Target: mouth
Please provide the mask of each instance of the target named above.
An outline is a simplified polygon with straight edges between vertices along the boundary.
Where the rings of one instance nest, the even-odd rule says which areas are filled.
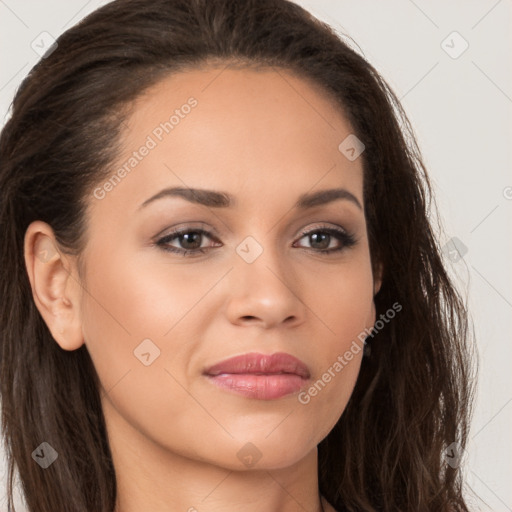
[[[225,390],[250,398],[265,400],[277,399],[299,391],[305,386],[310,378],[309,368],[303,362],[291,355],[282,352],[269,355],[254,353],[248,353],[222,361],[206,369],[203,373],[210,382]]]

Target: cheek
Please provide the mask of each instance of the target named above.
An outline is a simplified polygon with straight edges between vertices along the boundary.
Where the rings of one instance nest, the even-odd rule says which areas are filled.
[[[135,261],[111,258],[108,264],[90,259],[90,267],[95,269],[87,279],[83,313],[83,330],[87,347],[103,388],[102,399],[104,414],[108,427],[127,436],[133,435],[134,430],[185,455],[192,455],[186,448],[204,438],[204,430],[213,431],[219,426],[191,396],[187,389],[187,366],[191,355],[197,348],[195,341],[203,328],[197,317],[187,316],[211,285],[204,281],[192,280],[178,271],[165,270],[172,278],[162,279],[162,272],[156,272],[154,267],[143,266]]]
[[[306,275],[304,283],[304,300],[313,313],[312,318],[320,329],[319,334],[328,353],[332,356],[333,352],[345,351],[351,343],[353,339],[357,339],[360,334],[373,326],[374,319],[373,302],[373,281],[370,260],[366,252],[362,250],[348,260],[346,266],[342,263],[327,270],[322,274]]]
[[[135,371],[146,367],[145,362],[162,369],[172,359],[174,364],[185,364],[181,360],[193,347],[193,339],[197,339],[196,333],[188,330],[188,344],[172,343],[183,324],[193,329],[201,330],[200,318],[191,323],[188,316],[210,285],[206,275],[204,280],[190,279],[190,275],[180,272],[178,266],[174,269],[167,268],[158,273],[152,265],[144,265],[135,258],[131,260],[113,255],[107,261],[90,258],[89,268],[94,269],[87,278],[83,303],[82,322],[85,341],[103,385],[107,390],[129,371]],[[162,277],[163,272],[172,279]]]
[[[169,334],[177,323],[190,312],[201,297],[215,281],[215,276],[210,276],[213,283],[209,284],[207,274],[198,280],[189,272],[183,272],[179,265],[158,268],[135,257],[131,258],[111,257],[108,262],[95,262],[91,259],[90,267],[95,269],[88,278],[86,286],[89,292],[85,297],[87,307],[85,323],[88,323],[91,341],[98,336],[104,337],[107,331],[119,338],[129,337],[132,343],[147,338],[161,339]],[[91,328],[96,328],[96,332],[91,332]]]
[[[315,373],[310,386],[299,397],[299,402],[304,408],[309,409],[310,414],[323,419],[322,423],[323,435],[326,435],[339,419],[351,395],[359,374],[363,353],[363,341],[374,323],[373,297],[373,282],[369,257],[359,256],[345,266],[340,265],[329,275],[310,277],[306,285],[309,292],[304,295],[311,301],[308,305],[315,312],[314,316],[318,334],[314,338],[316,345],[315,351],[316,357]]]

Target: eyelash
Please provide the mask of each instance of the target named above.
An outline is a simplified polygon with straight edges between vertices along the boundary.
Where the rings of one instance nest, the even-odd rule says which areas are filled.
[[[213,247],[207,248],[199,248],[191,250],[174,248],[166,244],[182,235],[192,233],[197,233],[216,241],[215,237],[212,236],[210,232],[200,228],[185,228],[170,233],[156,241],[156,245],[164,251],[179,254],[186,256],[203,254]],[[318,233],[325,233],[335,237],[342,242],[342,246],[337,248],[315,250],[314,248],[304,248],[323,255],[328,255],[341,252],[355,245],[357,241],[354,235],[343,230],[330,227],[319,227],[312,230],[302,232],[299,238],[299,240],[305,236]]]

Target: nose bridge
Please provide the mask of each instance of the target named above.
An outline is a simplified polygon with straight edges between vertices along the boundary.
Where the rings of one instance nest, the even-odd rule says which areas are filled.
[[[269,325],[279,323],[291,318],[300,319],[303,315],[302,304],[295,289],[297,281],[293,279],[291,268],[280,253],[282,249],[271,242],[272,238],[268,233],[264,235],[250,235],[243,239],[235,248],[236,255],[228,310],[232,321],[236,322],[245,319],[257,319]]]
[[[285,286],[283,282],[287,283],[287,276],[291,267],[286,267],[285,256],[282,252],[283,248],[275,241],[270,233],[256,234],[247,236],[234,248],[237,256],[235,268],[241,279],[253,281],[257,284],[261,280],[274,282],[278,283],[278,287]]]

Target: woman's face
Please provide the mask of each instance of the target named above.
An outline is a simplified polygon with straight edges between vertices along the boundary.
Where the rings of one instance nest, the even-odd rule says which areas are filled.
[[[284,71],[210,68],[184,72],[162,81],[137,100],[123,132],[123,153],[111,169],[110,178],[99,184],[89,198],[88,233],[80,317],[82,333],[105,392],[102,397],[105,416],[114,447],[137,440],[164,451],[234,469],[285,467],[307,456],[328,433],[342,414],[356,382],[362,355],[361,333],[372,327],[376,317],[373,306],[374,287],[364,213],[362,160],[350,148],[351,127],[329,100],[308,83]],[[280,358],[273,366],[261,366],[257,358],[229,368],[216,377],[207,374],[207,369],[226,359],[250,353],[264,355],[286,353],[303,362],[302,371]],[[315,194],[332,189],[344,189],[341,193],[314,200]],[[355,237],[352,246],[343,236],[344,231]],[[182,189],[184,194],[162,192],[174,188]]]

